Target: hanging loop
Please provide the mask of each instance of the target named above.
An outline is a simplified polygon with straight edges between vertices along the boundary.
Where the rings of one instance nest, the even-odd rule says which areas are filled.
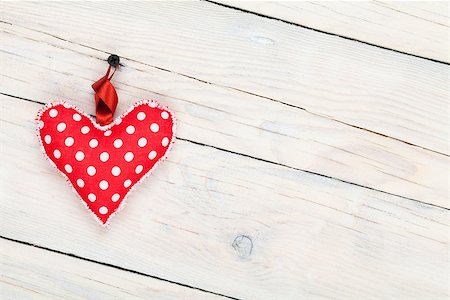
[[[110,65],[105,75],[93,84],[92,83],[92,87],[95,92],[96,118],[97,123],[103,126],[111,123],[113,119],[114,113],[117,107],[118,101],[118,97],[116,91],[114,87],[110,81],[113,76],[118,68],[120,62],[120,58],[116,55],[110,55],[108,62]],[[114,70],[110,76],[111,67],[114,67]]]

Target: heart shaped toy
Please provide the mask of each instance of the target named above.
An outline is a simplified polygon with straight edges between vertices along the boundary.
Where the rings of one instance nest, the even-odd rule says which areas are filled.
[[[152,100],[145,100],[136,103],[125,113],[106,126],[99,125],[88,115],[64,101],[49,104],[39,111],[37,118],[37,132],[43,151],[47,158],[67,180],[81,200],[94,215],[101,225],[107,226],[109,218],[122,208],[129,193],[148,175],[152,172],[159,162],[165,159],[173,143],[175,131],[175,120],[171,111]]]

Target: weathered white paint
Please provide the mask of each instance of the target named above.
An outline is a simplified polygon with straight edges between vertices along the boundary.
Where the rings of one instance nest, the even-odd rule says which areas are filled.
[[[115,3],[114,8],[97,2],[59,2],[31,3],[10,2],[2,3],[2,19],[14,25],[28,28],[36,33],[42,32],[88,47],[117,53],[124,57],[224,86],[249,92],[301,107],[313,113],[376,132],[449,155],[449,131],[450,125],[448,115],[450,66],[405,55],[321,33],[205,2],[151,2]],[[115,13],[111,19],[112,9]]]
[[[115,299],[119,300],[130,299],[159,299],[163,300],[196,299],[213,299],[217,300],[226,298],[186,287],[181,286],[144,276],[67,256],[6,240],[0,238],[0,272],[1,276],[0,285],[0,295],[3,300],[16,299],[60,299],[71,300],[78,299],[82,300],[91,299]]]
[[[450,24],[449,5],[447,1],[348,1],[344,2],[329,1],[239,1],[218,0],[216,2],[283,20],[308,27],[370,43],[376,45],[428,58],[446,62],[450,62],[449,53],[450,46],[449,31]]]
[[[178,140],[168,160],[129,198],[129,202],[107,230],[97,225],[80,204],[63,179],[45,160],[37,148],[33,117],[41,105],[8,97],[0,96],[2,125],[0,130],[2,166],[0,181],[2,185],[0,235],[5,236],[122,267],[242,299],[362,299],[394,298],[399,299],[446,299],[447,291],[448,210],[366,189],[211,148]]]
[[[118,113],[122,113],[137,100],[148,97],[153,97],[174,109],[180,122],[178,133],[179,137],[268,160],[292,167],[317,173],[448,208],[448,182],[445,175],[448,171],[449,158],[445,156],[366,131],[354,128],[331,119],[231,89],[205,83],[151,67],[141,63],[123,60],[124,66],[112,80],[118,89],[120,102]],[[43,102],[64,98],[88,112],[94,114],[91,84],[102,75],[106,67],[104,62],[98,59],[106,57],[104,53],[83,47],[15,26],[0,25],[7,33],[1,33],[4,44],[0,46],[4,68],[0,70],[1,92]]]
[[[98,227],[60,176],[45,160],[38,149],[33,120],[40,104],[0,95],[0,235],[237,298],[254,299],[448,299],[448,247],[449,217],[448,187],[449,157],[449,152],[448,87],[449,66],[388,51],[205,2],[175,3],[115,3],[113,7],[99,3],[15,3],[1,3],[0,18],[0,92],[43,102],[66,98],[86,111],[93,113],[91,84],[105,69],[106,51],[122,55],[125,66],[114,79],[120,97],[119,114],[137,99],[153,97],[174,109],[179,120],[178,140],[169,158],[133,195],[107,231]],[[1,240],[1,298],[27,299],[53,293],[67,299],[93,296],[97,299],[126,298],[128,292],[140,298],[203,299],[216,296],[128,272]],[[429,19],[424,11],[417,11],[418,4],[389,4],[392,9]],[[433,48],[437,54],[446,44],[435,46],[422,44],[424,51]],[[304,172],[300,169],[342,179],[354,184]],[[373,24],[373,35],[367,37],[376,42],[378,24]],[[421,22],[405,16],[414,29]],[[418,49],[408,44],[403,51],[412,53]],[[428,38],[432,40],[441,33],[433,31]],[[316,28],[320,29],[323,18],[317,18]],[[107,279],[95,282],[104,271]],[[371,29],[360,23],[362,31]],[[392,196],[385,192],[415,199]]]

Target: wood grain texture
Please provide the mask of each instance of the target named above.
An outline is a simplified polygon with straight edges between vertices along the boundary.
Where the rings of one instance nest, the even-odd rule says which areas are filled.
[[[101,262],[108,263],[241,299],[386,299],[447,299],[448,245],[448,225],[449,211],[295,170],[184,141],[178,140],[168,160],[130,197],[130,201],[108,230],[97,226],[67,186],[64,180],[48,163],[37,149],[33,117],[42,105],[0,95],[1,115],[0,137],[2,165],[0,182],[2,191],[0,235],[58,250]]]
[[[338,2],[328,1],[318,2],[296,1],[234,1],[221,0],[213,2],[220,3],[248,11],[283,20],[304,26],[350,38],[387,48],[423,57],[445,62],[450,62],[449,53],[449,35],[450,19],[448,2],[444,1],[408,2],[392,1]]]
[[[208,82],[258,95],[264,98],[294,106],[319,115],[442,153],[449,155],[449,86],[450,66],[401,54],[360,43],[230,9],[206,2],[144,2],[128,4],[123,2],[114,4],[114,23],[111,19],[111,8],[100,3],[12,3],[2,3],[3,10],[1,17],[4,22],[53,35],[57,38],[91,48],[118,53],[120,56]]]
[[[123,60],[126,65],[113,79],[118,90],[120,102],[117,114],[121,113],[137,100],[150,97],[160,100],[174,110],[180,122],[178,136],[182,138],[262,159],[294,168],[316,173],[443,207],[449,207],[447,174],[450,159],[445,156],[365,131],[301,110],[239,91],[209,84],[133,61]],[[0,55],[4,68],[0,70],[0,92],[43,102],[49,102],[66,98],[86,111],[93,113],[93,92],[90,86],[95,79],[101,77],[105,63],[99,59],[106,57],[105,53],[60,40],[50,36],[15,26],[0,24],[3,43],[0,47]],[[33,54],[27,49],[34,49]]]
[[[6,240],[0,238],[0,260],[1,264],[0,273],[0,295],[2,300],[25,299],[58,299],[73,300],[78,299],[82,300],[91,299],[95,300],[110,299],[159,299],[163,300],[188,299],[213,299],[217,300],[226,298],[207,293],[155,279],[101,265],[60,254]]]

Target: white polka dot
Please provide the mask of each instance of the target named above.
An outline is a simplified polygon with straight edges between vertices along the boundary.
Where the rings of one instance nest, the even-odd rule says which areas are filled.
[[[51,142],[51,136],[50,135],[46,135],[44,138],[46,144],[50,144]]]
[[[151,151],[148,156],[149,159],[152,160],[157,156],[157,152],[155,151]]]
[[[64,166],[64,168],[67,173],[71,173],[73,170],[71,165],[67,164]]]
[[[112,131],[110,130],[108,130],[104,132],[104,136],[110,136],[112,133]]]
[[[166,147],[169,143],[169,139],[166,137],[165,136],[162,140],[162,146]]]
[[[132,183],[131,180],[127,179],[126,181],[125,179],[124,186],[126,188],[128,188],[131,184]]]
[[[137,119],[141,121],[145,119],[146,115],[144,112],[139,112],[137,115]]]
[[[96,173],[96,168],[93,166],[89,166],[87,169],[87,174],[91,176],[94,176]]]
[[[83,160],[85,156],[83,152],[82,151],[78,151],[75,156],[75,157],[77,161],[81,161]]]
[[[64,123],[60,123],[57,125],[57,129],[59,132],[63,132],[66,128],[66,124]]]
[[[116,139],[113,144],[115,148],[120,148],[123,144],[123,143],[121,139]]]
[[[58,111],[55,109],[51,109],[49,112],[50,117],[54,118],[55,117],[58,115]]]
[[[127,152],[124,157],[124,158],[127,162],[131,162],[133,160],[134,156],[135,155],[131,152]]]
[[[103,181],[100,181],[99,185],[100,189],[104,190],[108,189],[109,185],[107,181],[105,180],[101,180]]]
[[[39,120],[38,123],[38,129],[42,129],[44,126],[44,122],[41,120]]]
[[[66,103],[65,103],[62,105],[66,108],[71,108],[70,104]]]
[[[103,163],[104,162],[108,161],[109,157],[109,154],[106,152],[102,152],[100,155],[100,159]]]
[[[130,125],[126,128],[126,132],[129,134],[133,134],[135,131],[135,130],[134,126]]]
[[[98,141],[96,139],[92,139],[91,141],[90,139],[89,146],[92,148],[96,148],[98,145]]]
[[[74,143],[74,138],[72,137],[67,137],[65,140],[65,145],[69,147],[73,145]]]
[[[164,119],[168,119],[169,115],[168,112],[164,111],[161,113],[161,117]]]
[[[83,188],[85,184],[83,180],[81,179],[77,179],[77,185],[81,188]]]
[[[77,113],[73,114],[73,120],[76,121],[80,121],[81,119],[81,115]]]
[[[55,158],[59,159],[61,156],[61,152],[60,151],[56,149],[53,153]]]
[[[96,200],[96,195],[92,193],[91,192],[88,196],[88,198],[91,202],[95,202]]]
[[[108,213],[108,208],[104,206],[100,207],[99,210],[100,214],[103,214],[104,215]]]
[[[113,195],[111,199],[113,202],[116,202],[120,199],[120,195],[116,193],[116,194]]]
[[[138,144],[140,147],[144,147],[147,143],[147,139],[143,137],[138,140]]]
[[[136,174],[140,174],[143,170],[143,166],[142,165],[138,165],[135,169]]]
[[[152,123],[150,127],[151,131],[156,133],[157,132],[159,131],[159,125],[156,123]]]
[[[121,170],[118,166],[114,166],[111,171],[112,175],[117,176],[119,176],[121,172]]]
[[[118,125],[122,123],[122,119],[121,118],[117,118],[119,119],[116,119],[115,124]]]
[[[83,134],[87,134],[90,130],[91,129],[87,126],[83,126],[81,129],[81,131]]]
[[[148,105],[153,108],[157,107],[158,103],[157,105],[157,102],[152,100]]]

